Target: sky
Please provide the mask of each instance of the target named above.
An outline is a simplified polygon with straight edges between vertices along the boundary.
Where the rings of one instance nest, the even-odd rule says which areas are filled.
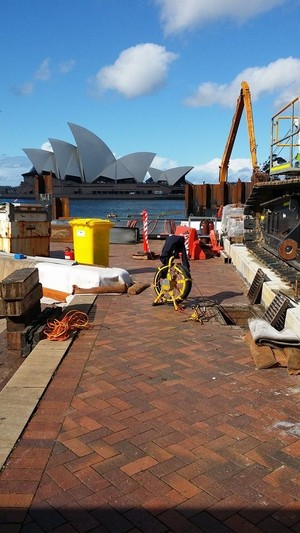
[[[21,0],[1,0],[0,47],[0,185],[18,185],[32,165],[22,149],[27,148],[49,148],[49,137],[76,144],[67,123],[74,123],[88,129],[102,139],[117,157],[141,150],[158,154],[151,165],[162,170],[179,166],[193,166],[187,177],[191,183],[218,183],[219,167],[225,147],[242,81],[247,81],[251,94],[258,162],[262,164],[269,158],[271,117],[291,100],[300,95],[300,59],[299,38],[300,0]],[[246,120],[243,114],[230,159],[228,181],[249,180],[252,170]]]

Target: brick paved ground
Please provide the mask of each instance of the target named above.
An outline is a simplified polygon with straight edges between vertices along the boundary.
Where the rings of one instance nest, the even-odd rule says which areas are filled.
[[[256,371],[240,327],[221,326],[214,317],[204,324],[184,319],[191,315],[193,305],[204,299],[225,304],[245,303],[248,289],[233,268],[219,259],[192,262],[193,287],[184,313],[174,311],[173,306],[152,307],[154,293],[151,287],[138,296],[99,296],[90,318],[94,328],[81,332],[64,359],[0,477],[0,532],[148,532],[242,532],[300,532],[299,413],[299,377],[289,376],[283,367]],[[132,259],[133,246],[113,245],[111,249],[110,265],[125,268],[138,281],[152,281],[158,261],[140,261]],[[162,244],[156,242],[151,246],[158,250]]]

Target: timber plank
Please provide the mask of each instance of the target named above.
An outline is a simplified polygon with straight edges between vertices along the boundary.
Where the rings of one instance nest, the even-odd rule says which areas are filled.
[[[16,300],[6,301],[6,314],[8,317],[25,315],[24,314],[27,312],[43,297],[43,293],[42,284],[38,283],[31,291],[30,293],[25,296],[22,300]]]
[[[6,302],[4,301],[2,297],[0,297],[0,316],[2,317],[6,317]]]
[[[39,282],[39,276],[37,268],[23,268],[17,270],[13,272],[4,279],[3,280],[0,285],[2,298],[6,301],[15,300],[21,300],[25,298]]]
[[[21,354],[26,345],[25,330],[21,330],[23,331],[13,331],[7,332],[6,339],[7,337],[7,348],[10,350],[18,350]]]
[[[21,331],[27,327],[30,323],[40,315],[41,311],[41,304],[39,300],[34,306],[25,313],[19,316],[11,316],[6,318],[6,327],[7,331]]]

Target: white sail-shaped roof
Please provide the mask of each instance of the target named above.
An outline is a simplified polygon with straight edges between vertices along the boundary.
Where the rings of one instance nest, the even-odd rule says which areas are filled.
[[[181,167],[177,167],[169,169],[167,169],[164,173],[167,177],[167,183],[171,186],[175,185],[175,183],[193,169],[193,167],[187,166],[183,166]]]
[[[32,163],[38,174],[42,174],[42,172],[53,172],[58,178],[58,171],[55,157],[53,152],[41,149],[29,148],[23,149],[23,150]]]
[[[86,183],[101,182],[101,178],[115,182],[128,180],[140,183],[149,182],[149,174],[153,183],[165,182],[170,186],[174,185],[194,167],[177,167],[166,170],[162,170],[150,167],[156,154],[151,152],[136,152],[128,154],[116,159],[109,147],[95,134],[83,127],[72,123],[68,123],[76,142],[77,146],[61,140],[52,138],[48,139],[54,151],[31,148],[23,149],[38,174],[45,172],[53,172],[58,179],[72,179]]]
[[[78,155],[78,150],[76,146],[61,140],[49,138],[49,140],[53,149],[59,173],[60,179],[65,179],[65,175],[80,177],[83,182],[82,170],[81,170]]]
[[[128,154],[120,158],[119,161],[122,161],[123,164],[135,178],[137,182],[142,183],[146,175],[147,171],[153,160],[156,155],[155,153],[147,152],[133,152],[135,153]]]
[[[124,179],[133,178],[135,179],[135,176],[131,173],[129,171],[124,165],[120,158],[112,164],[102,171],[101,176],[112,179],[116,181]]]
[[[180,167],[176,167],[169,169],[161,171],[152,167],[148,170],[154,182],[156,183],[160,181],[165,181],[171,186],[175,185],[183,176],[184,178],[186,174],[191,171],[193,167],[185,166]]]
[[[111,178],[117,181],[120,181],[125,179],[132,178],[139,183],[143,182],[148,169],[156,154],[149,152],[135,152],[121,157],[117,160],[111,165],[102,171],[101,175],[105,177]]]
[[[85,181],[89,184],[98,178],[106,167],[116,161],[116,158],[108,147],[100,138],[90,131],[80,126],[70,123],[68,123],[76,142],[80,158],[80,162],[83,169]]]
[[[162,176],[162,172],[164,172],[160,169],[154,168],[155,167],[150,167],[148,171],[154,183],[156,183],[159,181],[163,181],[164,179]]]

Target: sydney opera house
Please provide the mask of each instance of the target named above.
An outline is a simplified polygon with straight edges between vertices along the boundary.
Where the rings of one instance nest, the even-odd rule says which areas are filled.
[[[128,154],[117,159],[108,146],[96,135],[84,127],[71,123],[67,123],[77,144],[72,144],[58,139],[48,138],[52,150],[29,148],[23,149],[33,166],[29,172],[23,175],[24,180],[19,187],[25,196],[34,194],[35,182],[39,176],[52,175],[53,196],[81,197],[94,197],[98,195],[108,197],[123,197],[129,195],[144,195],[156,197],[165,196],[176,198],[184,195],[185,177],[193,167],[188,166],[171,168],[167,170],[160,170],[151,166],[156,154],[151,152],[137,152]]]

